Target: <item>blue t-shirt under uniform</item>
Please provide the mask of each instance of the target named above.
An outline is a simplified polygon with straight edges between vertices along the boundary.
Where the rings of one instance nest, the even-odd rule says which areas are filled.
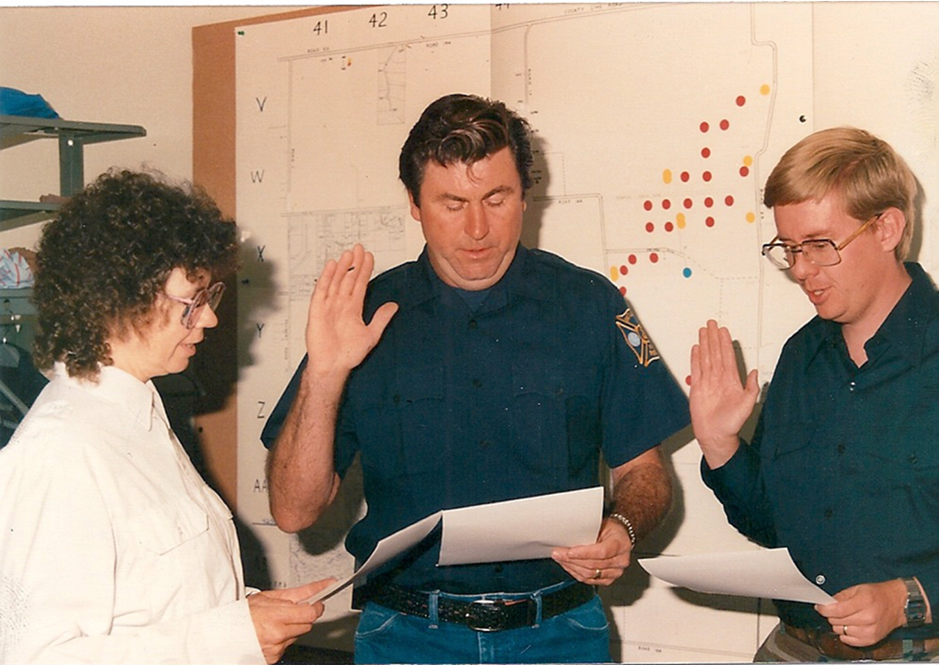
[[[939,294],[919,264],[907,263],[913,281],[874,336],[865,345],[868,360],[859,368],[851,361],[839,324],[816,317],[787,341],[779,359],[752,443],[742,446],[726,465],[712,471],[702,461],[702,476],[723,504],[731,524],[754,541],[769,547],[788,547],[801,572],[831,595],[856,584],[880,582],[902,577],[918,577],[935,609],[939,596]],[[791,626],[830,629],[829,623],[808,604],[777,601],[778,614]],[[917,629],[898,629],[891,637],[939,636],[939,623]]]
[[[400,307],[375,349],[349,377],[338,417],[335,451],[336,472],[344,474],[357,454],[361,455],[368,514],[350,531],[345,545],[360,563],[368,557],[378,540],[438,510],[597,486],[600,453],[611,468],[642,454],[689,423],[687,400],[616,288],[600,275],[573,265],[550,253],[520,247],[506,274],[473,309],[459,291],[444,284],[433,271],[426,251],[417,259],[377,276],[369,286],[365,310],[366,321],[383,302],[395,301]],[[393,583],[420,589],[468,593],[531,591],[571,578],[552,560],[436,567],[440,542],[415,550],[389,577]],[[261,434],[267,446],[275,439],[299,384],[301,365]]]

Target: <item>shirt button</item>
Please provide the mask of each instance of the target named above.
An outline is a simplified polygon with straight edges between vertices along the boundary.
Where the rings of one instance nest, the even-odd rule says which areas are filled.
[[[833,510],[829,508],[824,511],[824,517],[827,519],[831,519],[833,515]]]
[[[483,450],[484,450],[488,449],[490,445],[491,445],[489,440],[481,440],[479,443],[479,448]]]
[[[845,445],[843,444],[838,444],[838,445],[836,449],[838,453],[839,454],[843,454],[845,451]]]
[[[477,320],[473,319],[469,321],[468,325],[469,329],[473,330],[477,329],[478,325]]]
[[[815,580],[816,584],[821,585],[825,583],[826,579],[824,575],[820,574],[816,576]]]
[[[393,403],[396,405],[400,404],[401,398],[399,394],[394,394],[392,398]]]
[[[855,392],[856,390],[856,383],[855,381],[851,381],[849,384],[849,391],[851,392]]]
[[[476,388],[480,388],[482,385],[481,379],[476,378],[472,380],[472,386]]]

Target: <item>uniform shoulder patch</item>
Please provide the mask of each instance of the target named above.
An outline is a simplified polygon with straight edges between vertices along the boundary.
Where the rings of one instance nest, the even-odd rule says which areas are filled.
[[[628,306],[623,313],[615,317],[615,324],[622,334],[627,346],[635,355],[638,361],[642,366],[647,367],[654,361],[659,360],[660,356],[637,318]]]

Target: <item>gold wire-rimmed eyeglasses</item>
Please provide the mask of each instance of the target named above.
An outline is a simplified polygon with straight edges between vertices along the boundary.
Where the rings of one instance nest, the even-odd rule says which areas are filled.
[[[796,254],[802,253],[808,261],[818,266],[827,267],[836,265],[841,262],[840,250],[844,248],[883,215],[882,211],[871,218],[854,231],[851,235],[839,244],[828,238],[809,239],[797,244],[791,244],[778,241],[778,235],[773,241],[762,246],[762,255],[766,257],[777,267],[782,270],[788,270],[794,266],[796,259]]]

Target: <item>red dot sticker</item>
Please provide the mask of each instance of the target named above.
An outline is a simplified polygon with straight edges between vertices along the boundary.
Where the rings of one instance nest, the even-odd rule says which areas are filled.
[[[720,129],[725,131],[729,129],[730,124],[728,120],[724,119],[720,121]]]
[[[714,226],[715,222],[714,218],[712,216],[708,216],[705,220],[706,226],[710,227],[709,228]]]
[[[674,226],[672,222],[666,222],[665,227],[666,232],[671,232],[674,230]]]
[[[649,254],[649,259],[651,263],[657,263],[659,259],[658,254],[654,252]]]
[[[637,263],[637,258],[634,254],[630,254],[628,257],[628,262],[633,265]]]
[[[746,98],[745,97],[741,95],[736,98],[736,104],[739,108],[744,106],[746,102]]]
[[[749,174],[749,170],[747,166],[741,166],[739,172],[742,178],[743,177],[747,177]]]
[[[702,173],[702,179],[706,182],[710,182],[712,178],[712,175],[710,171],[706,171]]]
[[[621,286],[619,290],[620,290],[621,295],[625,296],[627,291],[625,286]]]
[[[680,177],[683,182],[688,182],[690,178],[690,174],[686,171],[680,174]]]
[[[727,206],[731,206],[734,204],[734,200],[733,196],[729,195],[725,197],[725,205]]]
[[[685,209],[689,209],[693,206],[693,202],[691,198],[688,198],[684,199],[683,204]]]
[[[653,204],[651,200],[646,200],[643,205],[644,209],[647,211],[651,211],[653,207]]]
[[[709,130],[709,124],[706,122],[702,122],[699,127],[701,132],[706,134]]]
[[[624,265],[620,265],[619,270],[620,274],[624,276],[628,274],[628,267]]]
[[[654,231],[654,225],[652,222],[648,222],[645,226],[646,231],[650,233]]]
[[[705,207],[710,208],[714,205],[714,201],[712,197],[707,197],[704,199],[704,203]]]
[[[686,375],[685,381],[686,385],[691,385],[691,377],[689,374],[687,377]]]
[[[670,200],[666,199],[662,201],[662,205],[663,209],[668,210],[671,206],[671,204]]]
[[[701,151],[701,156],[706,159],[710,157],[711,155],[711,151],[708,147],[704,147]]]

